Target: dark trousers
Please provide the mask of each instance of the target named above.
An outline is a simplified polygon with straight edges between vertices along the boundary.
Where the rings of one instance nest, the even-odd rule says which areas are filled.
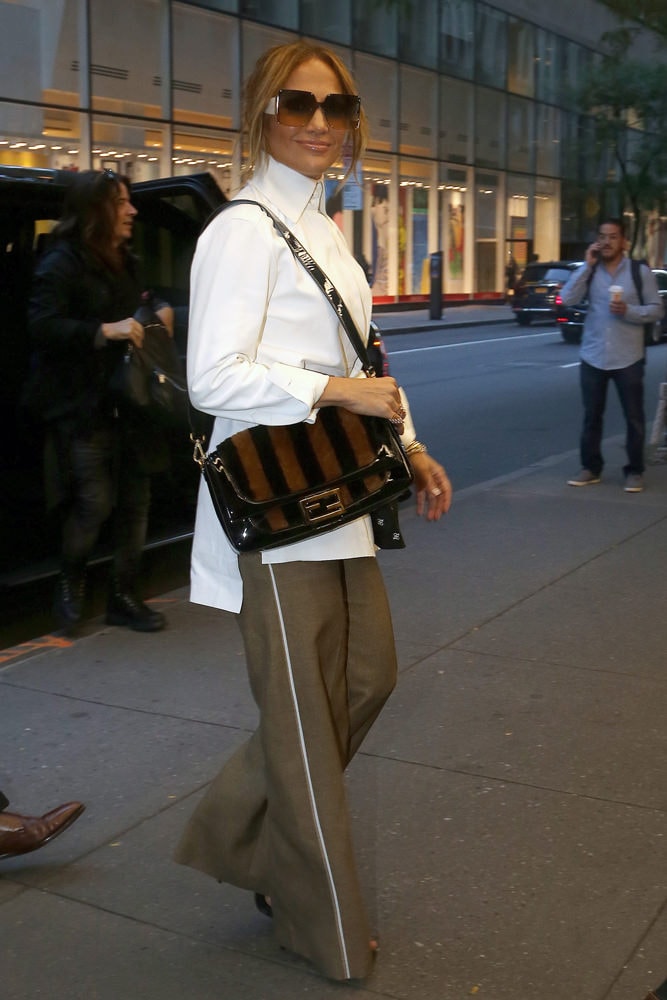
[[[123,455],[113,429],[95,431],[89,438],[74,437],[69,444],[69,478],[70,496],[64,510],[62,555],[65,568],[85,565],[96,543],[102,526],[114,509],[114,550],[113,567],[114,575],[121,585],[129,585],[137,572],[146,536],[150,495],[150,479]]]
[[[645,417],[644,412],[644,380],[645,360],[641,360],[628,367],[614,370],[601,370],[582,361],[580,367],[580,379],[584,409],[584,419],[580,445],[582,467],[597,475],[602,471],[604,463],[601,451],[603,420],[609,382],[614,382],[626,421],[626,449],[628,462],[624,469],[625,474],[642,474],[644,470]]]

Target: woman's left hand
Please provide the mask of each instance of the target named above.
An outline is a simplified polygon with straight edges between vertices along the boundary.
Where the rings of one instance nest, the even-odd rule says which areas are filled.
[[[444,468],[427,453],[423,452],[408,456],[413,471],[417,493],[417,515],[425,515],[428,521],[436,521],[449,510],[452,498],[452,486]]]

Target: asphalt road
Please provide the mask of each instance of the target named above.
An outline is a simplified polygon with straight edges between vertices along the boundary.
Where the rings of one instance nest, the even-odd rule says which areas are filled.
[[[581,419],[581,407],[578,376],[578,346],[564,344],[557,329],[547,324],[521,329],[512,321],[502,325],[385,337],[392,374],[407,390],[419,437],[446,466],[456,490],[501,476],[552,456],[577,449]],[[649,430],[657,403],[658,385],[664,379],[667,366],[667,345],[661,344],[647,349],[646,410]],[[614,389],[609,394],[604,436],[624,433],[624,421]]]

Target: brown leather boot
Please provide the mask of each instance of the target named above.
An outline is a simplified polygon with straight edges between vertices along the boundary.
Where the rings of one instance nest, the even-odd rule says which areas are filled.
[[[6,812],[0,812],[0,859],[21,855],[38,849],[62,833],[83,813],[85,806],[78,802],[71,802],[62,805],[40,817],[28,817]]]

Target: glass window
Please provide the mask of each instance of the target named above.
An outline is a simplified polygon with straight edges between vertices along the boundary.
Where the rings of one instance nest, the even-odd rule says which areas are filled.
[[[561,88],[560,73],[560,68],[562,64],[562,46],[565,42],[556,35],[541,29],[536,29],[536,95],[539,100],[551,103],[558,103]]]
[[[499,214],[498,175],[478,172],[476,176],[475,205],[475,265],[476,275],[475,290],[479,292],[495,292],[497,288],[498,257],[497,250],[498,234],[502,232],[503,224],[502,216]]]
[[[182,0],[182,2],[196,6],[234,13],[238,13],[238,0]]]
[[[573,42],[565,41],[561,48],[562,67],[560,73],[561,88],[560,101],[567,106],[576,110],[578,103],[577,93],[584,80],[590,66],[592,57],[590,51]]]
[[[476,79],[481,83],[504,89],[506,77],[507,51],[507,16],[502,12],[479,2],[476,13]]]
[[[353,8],[353,44],[357,49],[382,55],[396,57],[397,53],[398,27],[397,4],[388,5],[380,4],[375,0],[355,0]]]
[[[513,287],[510,283],[512,277],[516,277],[526,266],[532,252],[533,224],[532,214],[533,196],[533,178],[515,176],[510,174],[507,178],[506,186],[507,202],[506,237],[506,258],[505,262],[507,287]]]
[[[536,169],[537,173],[549,176],[556,176],[560,175],[561,155],[561,132],[562,114],[560,110],[554,107],[546,105],[535,105],[536,125]]]
[[[288,28],[296,30],[298,26],[298,0],[240,0],[240,12],[243,16]]]
[[[561,120],[563,126],[561,164],[562,176],[578,179],[582,182],[596,177],[598,158],[595,147],[594,126],[592,120],[583,115],[571,113],[563,113]]]
[[[395,204],[396,196],[391,182],[392,170],[392,163],[388,160],[367,156],[364,161],[363,170],[364,197],[363,202],[363,255],[368,263],[373,298],[377,301],[396,294],[395,269],[396,249],[398,241]]]
[[[150,0],[126,0],[123,9],[123,21],[128,27],[123,36],[123,45],[118,41],[119,13],[117,6],[105,0],[90,0],[91,72],[92,106],[98,110],[161,116],[167,77],[161,46],[162,32],[162,19],[160,6]]]
[[[393,61],[357,54],[355,60],[355,76],[369,123],[371,148],[383,150],[395,150],[396,144],[397,65]]]
[[[456,163],[471,163],[473,158],[474,108],[472,84],[450,78],[440,77],[440,86],[439,159]]]
[[[438,0],[420,0],[418,17],[410,5],[406,5],[400,15],[401,22],[399,35],[400,41],[400,59],[418,65],[437,68],[438,40]]]
[[[215,13],[173,4],[173,116],[176,121],[203,122],[206,115],[207,122],[230,128],[239,126],[238,61],[238,21]]]
[[[270,47],[292,41],[294,37],[287,33],[253,24],[245,21],[242,25],[242,63],[244,76],[247,77],[253,69],[260,55]]]
[[[534,103],[525,99],[514,97],[508,97],[508,106],[507,164],[509,169],[524,172],[529,172],[533,171],[534,131]]]
[[[212,174],[221,188],[228,196],[232,193],[233,161],[232,153],[234,138],[232,134],[199,128],[180,125],[174,131],[172,163],[169,173],[175,176],[185,175],[193,173],[208,172]]]
[[[36,108],[0,102],[0,162],[9,165],[77,170],[81,168],[81,116],[73,111],[66,111],[62,109]]]
[[[400,119],[400,148],[403,153],[436,157],[438,79],[434,73],[402,66],[400,72],[400,92],[401,96]]]
[[[429,194],[431,187],[431,180],[437,177],[435,165],[429,163],[403,160],[400,164],[400,179],[398,193],[398,295],[416,295],[429,294]],[[437,199],[433,200],[433,211],[437,211]]]
[[[531,98],[534,94],[535,60],[535,28],[524,20],[510,18],[508,24],[508,68],[507,83],[508,89],[514,93]]]
[[[40,102],[44,101],[72,106],[79,106],[80,75],[78,62],[79,8],[78,0],[67,0],[58,4],[28,3],[24,1],[19,3],[1,3],[2,32],[0,36],[0,93],[5,98]]]
[[[440,71],[456,76],[472,79],[474,71],[474,0],[450,0],[450,2],[442,4],[440,26]]]
[[[560,255],[561,221],[560,184],[557,180],[537,177],[535,184],[534,217],[534,252],[538,254],[539,259],[547,261],[558,259]]]
[[[469,199],[470,195],[470,185],[468,179],[468,171],[464,169],[441,166],[440,170],[441,182],[439,186],[440,193],[441,245],[443,252],[443,276],[445,293],[463,292],[466,288],[467,238],[468,219],[470,215]]]
[[[110,169],[126,176],[133,182],[146,180],[168,175],[172,172],[169,151],[165,145],[165,137],[162,127],[158,125],[139,125],[134,122],[125,122],[116,118],[108,119],[100,116],[94,119],[92,125],[92,157],[91,166],[95,169]]]
[[[497,91],[487,90],[483,88],[477,88],[475,107],[475,161],[479,166],[488,167],[504,167],[505,155],[505,96]]]
[[[335,3],[322,3],[322,0],[301,0],[301,30],[303,34],[325,39],[349,46],[351,39],[351,0],[339,0]]]

